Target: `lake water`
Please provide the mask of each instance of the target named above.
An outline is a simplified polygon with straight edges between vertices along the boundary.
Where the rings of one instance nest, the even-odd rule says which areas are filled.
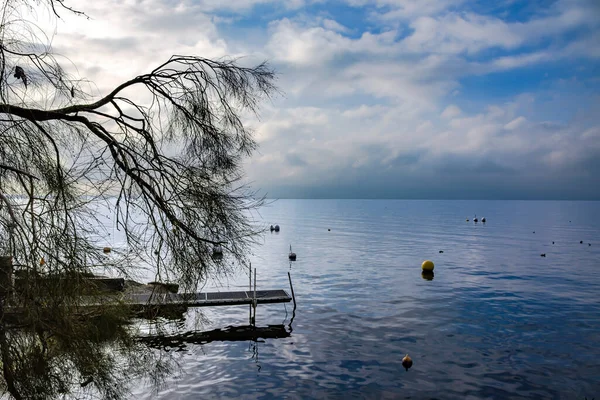
[[[258,289],[289,289],[287,271],[291,271],[297,304],[291,337],[254,342],[215,342],[203,345],[190,345],[175,355],[182,369],[169,380],[165,389],[156,393],[145,387],[134,388],[134,398],[156,399],[240,398],[255,399],[285,398],[448,399],[582,399],[600,398],[600,202],[508,201],[282,200],[260,210],[265,224],[280,224],[280,233],[267,233],[252,257],[252,266],[258,270]],[[247,306],[206,309],[207,329],[248,323]],[[291,304],[259,305],[256,325],[290,323]],[[211,283],[204,290],[239,290],[248,286],[248,276],[241,272],[237,278]],[[428,258],[436,264],[434,280],[425,280],[421,275],[421,263]],[[408,353],[415,363],[407,373],[401,365],[401,358]],[[287,257],[290,243],[299,257],[290,267]],[[474,214],[487,219],[487,224],[471,222]]]

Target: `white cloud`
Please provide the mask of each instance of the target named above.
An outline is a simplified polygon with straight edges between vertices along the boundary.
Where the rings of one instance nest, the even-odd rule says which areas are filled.
[[[71,65],[77,66],[79,75],[96,83],[98,91],[102,93],[123,81],[150,70],[174,54],[200,54],[209,58],[217,58],[232,55],[225,40],[219,36],[217,29],[209,17],[202,12],[198,6],[181,2],[175,8],[161,0],[146,0],[143,8],[135,1],[84,2],[80,0],[74,0],[70,6],[86,12],[91,18],[76,17],[65,12],[61,13],[63,20],[58,20],[52,45],[55,51],[69,58],[72,63],[65,64],[66,69],[75,72]],[[52,25],[47,25],[46,29],[50,31]]]
[[[369,118],[381,115],[388,108],[381,105],[369,106],[364,104],[354,109],[349,109],[342,112],[342,117],[353,118]]]
[[[522,44],[524,39],[512,30],[510,26],[499,19],[471,14],[458,15],[453,13],[439,18],[421,17],[411,23],[414,33],[405,39],[403,43],[407,50],[418,52],[443,53],[455,54],[465,52],[473,53],[490,47],[514,48]]]
[[[356,6],[362,6],[374,3],[379,7],[384,8],[390,8],[392,9],[384,13],[382,17],[387,20],[392,21],[399,19],[406,19],[415,18],[421,16],[427,16],[436,15],[450,8],[458,6],[466,0],[377,0],[373,1],[363,0],[349,0],[349,4]]]
[[[442,118],[452,118],[456,117],[461,114],[461,110],[458,106],[454,105],[448,105],[444,110],[441,115]]]
[[[343,54],[388,54],[394,45],[395,32],[391,31],[378,34],[372,34],[366,31],[359,39],[352,39],[342,35],[338,27],[333,27],[332,21],[328,22],[329,29],[319,26],[307,26],[285,18],[284,19],[272,22],[270,26],[271,35],[266,47],[272,59],[303,67],[309,66],[314,67],[326,63]]]
[[[515,130],[522,127],[527,123],[527,119],[522,116],[520,116],[515,119],[504,125],[504,129],[507,130]]]
[[[341,32],[343,33],[350,32],[348,28],[331,19],[324,19],[323,22],[323,27],[328,30],[337,32]]]

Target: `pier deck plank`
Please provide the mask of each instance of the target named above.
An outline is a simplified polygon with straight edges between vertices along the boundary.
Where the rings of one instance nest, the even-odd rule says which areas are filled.
[[[171,293],[165,294],[132,294],[124,296],[123,301],[132,306],[146,306],[177,305],[189,307],[220,306],[252,304],[254,293],[253,291],[236,291],[234,292],[205,292],[185,294],[175,294]],[[256,296],[257,304],[278,303],[290,302],[293,298],[284,290],[256,290]]]

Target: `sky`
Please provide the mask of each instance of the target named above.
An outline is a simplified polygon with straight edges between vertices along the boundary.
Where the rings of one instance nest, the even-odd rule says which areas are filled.
[[[71,1],[66,3],[89,14],[90,20],[63,13],[51,38],[54,51],[68,58],[79,75],[96,83],[94,89],[102,94],[122,81],[148,71],[173,54],[192,54],[211,58],[238,57],[246,66],[267,60],[279,75],[276,83],[282,93],[261,105],[259,118],[247,118],[260,148],[245,163],[245,173],[254,188],[273,198],[562,199],[600,199],[600,3],[596,0],[473,0],[147,0]]]

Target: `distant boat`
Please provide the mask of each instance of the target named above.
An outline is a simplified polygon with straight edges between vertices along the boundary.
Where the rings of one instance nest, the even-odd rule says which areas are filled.
[[[291,245],[290,244],[289,260],[292,261],[296,261],[297,255],[296,257],[296,253],[293,252],[292,249]]]

